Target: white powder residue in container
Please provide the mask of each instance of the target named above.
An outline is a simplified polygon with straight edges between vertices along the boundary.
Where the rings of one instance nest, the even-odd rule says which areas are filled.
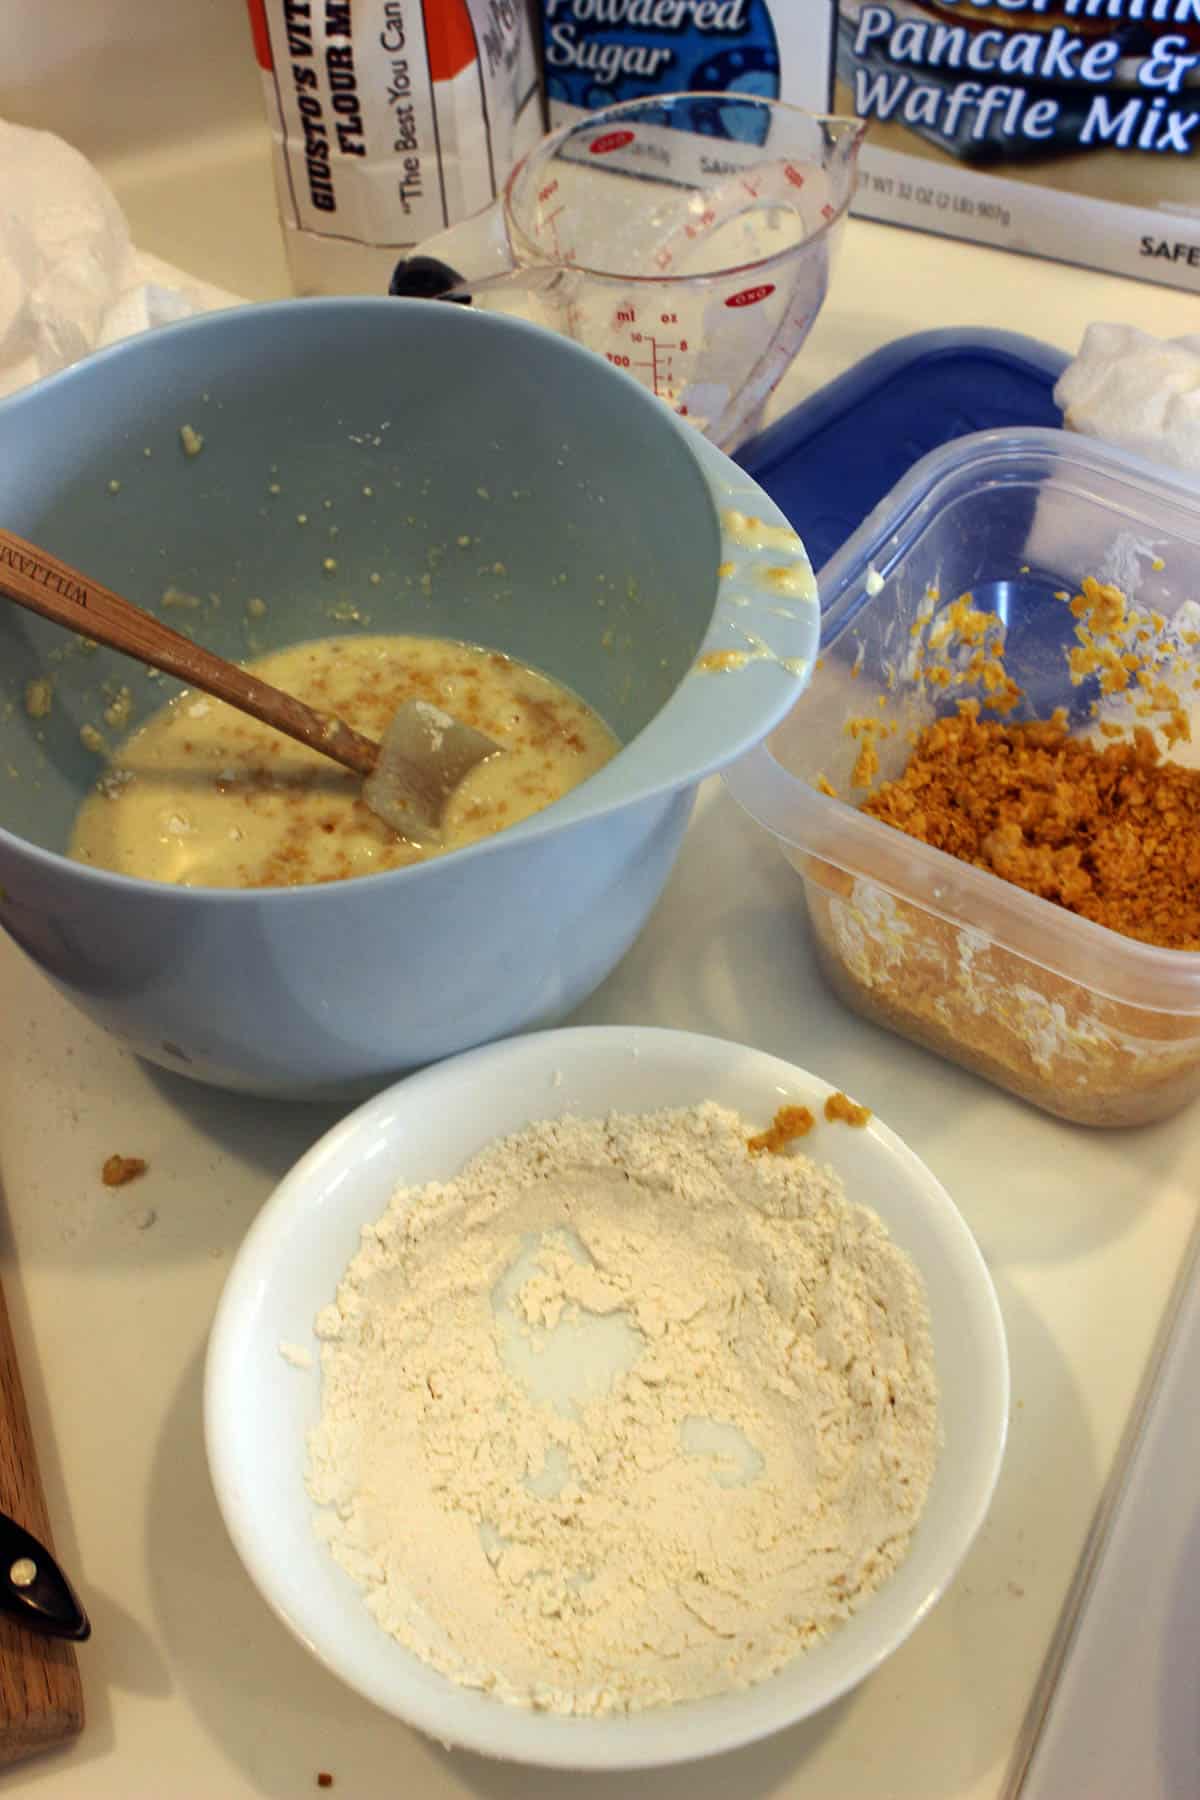
[[[875,1214],[849,1201],[837,1177],[799,1154],[750,1156],[742,1119],[707,1103],[687,1110],[538,1124],[487,1148],[454,1181],[402,1192],[364,1237],[332,1304],[320,1313],[323,1412],[309,1439],[308,1481],[323,1538],[357,1582],[379,1624],[449,1677],[514,1703],[579,1715],[627,1711],[734,1690],[765,1678],[839,1625],[904,1559],[938,1456],[938,1405],[927,1309],[920,1277]]]

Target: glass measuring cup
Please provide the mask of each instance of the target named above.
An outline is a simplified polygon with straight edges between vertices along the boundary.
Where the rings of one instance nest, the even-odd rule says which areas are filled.
[[[739,94],[707,92],[657,96],[590,113],[548,135],[515,167],[497,204],[420,245],[418,254],[447,264],[443,296],[520,314],[573,338],[629,372],[727,451],[746,436],[764,402],[801,347],[825,297],[836,240],[855,188],[863,124],[856,119],[818,116],[786,104]],[[411,263],[399,265],[392,292],[419,291],[404,280]]]

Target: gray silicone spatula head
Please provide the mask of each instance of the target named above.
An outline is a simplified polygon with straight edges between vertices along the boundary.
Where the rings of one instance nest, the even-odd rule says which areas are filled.
[[[451,717],[429,702],[417,699],[401,704],[383,735],[375,768],[364,782],[363,795],[370,809],[401,835],[425,842],[440,841],[445,810],[450,798],[473,768],[501,749],[488,735]]]

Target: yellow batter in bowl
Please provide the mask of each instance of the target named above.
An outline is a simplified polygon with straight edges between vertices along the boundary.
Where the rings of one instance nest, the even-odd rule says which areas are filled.
[[[188,689],[147,720],[117,751],[78,814],[69,853],[79,861],[134,876],[185,886],[259,888],[330,882],[398,868],[469,844],[543,809],[604,765],[621,746],[606,724],[583,701],[554,680],[496,651],[444,638],[364,635],[315,640],[274,652],[246,665],[252,673],[378,738],[402,701],[423,699],[493,737],[502,750],[470,772],[448,803],[439,844],[418,844],[396,834],[368,808],[357,776],[224,704]]]

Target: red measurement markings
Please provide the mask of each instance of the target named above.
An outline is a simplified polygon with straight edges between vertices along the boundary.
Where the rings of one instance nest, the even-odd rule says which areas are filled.
[[[540,222],[540,230],[549,232],[555,255],[559,260],[570,261],[574,259],[574,250],[564,252],[560,243],[556,220],[565,210],[565,206],[561,204],[543,215]]]
[[[657,396],[669,399],[676,384],[673,360],[674,353],[686,354],[689,346],[686,338],[669,341],[654,331],[630,331],[629,344],[638,346],[640,353],[606,352],[607,360],[621,368],[648,371],[650,385]],[[660,324],[667,327],[679,324],[677,314],[670,312],[660,314]],[[620,310],[616,316],[618,321],[624,322],[625,313]]]

